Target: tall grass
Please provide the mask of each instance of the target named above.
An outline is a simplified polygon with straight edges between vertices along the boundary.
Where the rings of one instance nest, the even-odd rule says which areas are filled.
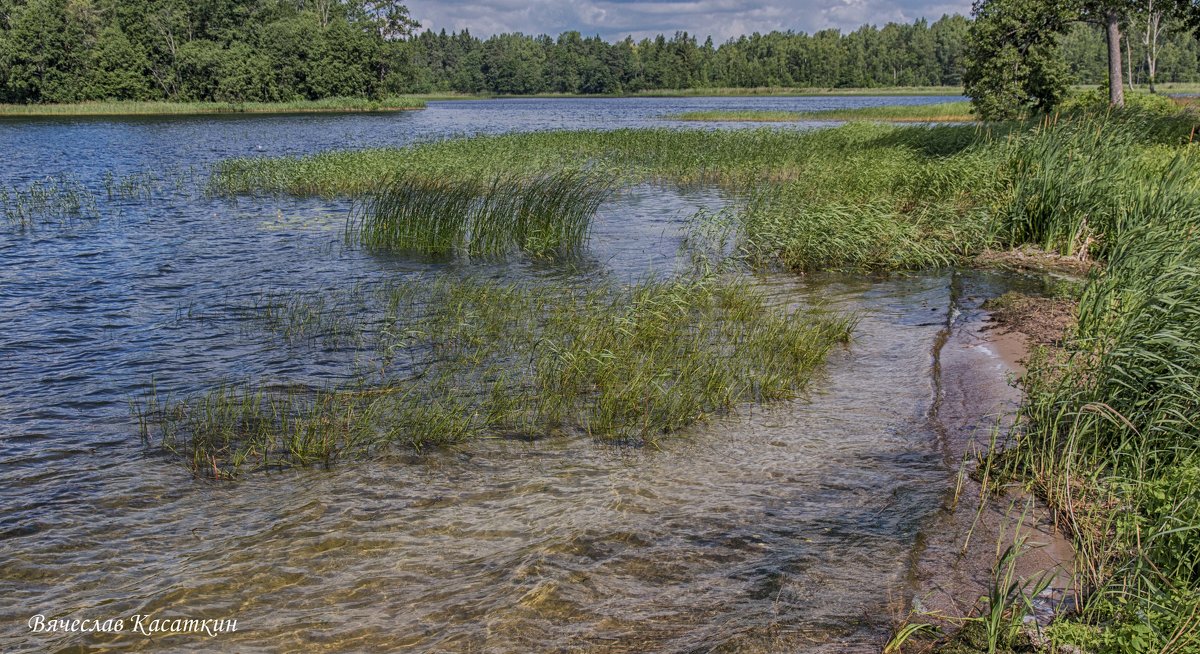
[[[887,87],[764,87],[730,88],[725,87],[678,89],[663,89],[640,91],[633,95],[637,96],[664,97],[753,96],[763,95],[768,96],[925,96],[931,95],[960,96],[963,92],[962,87],[950,86],[889,86]]]
[[[409,177],[391,182],[383,189],[368,196],[360,205],[348,226],[350,236],[371,249],[407,251],[430,255],[466,254],[471,255],[498,255],[516,249],[538,256],[570,253],[583,247],[594,214],[613,188],[611,182],[597,175],[574,170],[525,177],[503,176],[481,183],[460,182]]]
[[[732,226],[734,251],[760,266],[796,269],[891,269],[954,265],[986,248],[1034,245],[1063,255],[1103,260],[1083,293],[1074,330],[1059,351],[1035,353],[1023,383],[1026,396],[1005,462],[1050,502],[1075,540],[1084,621],[1105,627],[1088,643],[1109,651],[1200,651],[1200,301],[1200,172],[1194,139],[1197,115],[1137,109],[1098,116],[1082,110],[1033,124],[899,128],[863,124],[816,132],[761,129],[728,132],[648,130],[524,134],[451,140],[404,149],[324,154],[298,159],[229,161],[218,165],[210,186],[221,193],[355,194],[375,191],[369,180],[405,177],[464,180],[556,170],[597,170],[623,183],[718,184],[740,199],[739,211],[713,214]],[[448,344],[474,361],[495,361],[487,344],[530,355],[530,376],[515,386],[505,364],[487,368],[504,404],[470,404],[476,416],[503,416],[487,426],[522,425],[520,433],[544,433],[558,425],[596,434],[650,436],[686,423],[690,417],[744,400],[795,391],[786,381],[808,365],[778,353],[811,351],[761,305],[738,306],[737,295],[648,288],[606,305],[604,297],[572,296],[569,320],[543,308],[517,323],[538,327],[512,330],[543,345],[535,349],[455,331],[454,324],[509,324],[486,312],[431,330],[455,336]],[[720,297],[729,305],[715,322],[696,321]]]
[[[777,400],[797,395],[834,345],[846,342],[855,321],[847,316],[777,305],[745,283],[712,278],[653,281],[622,287],[574,288],[560,285],[525,287],[488,282],[442,279],[393,285],[382,291],[387,306],[375,335],[379,370],[392,370],[381,382],[322,389],[252,385],[224,386],[207,394],[175,401],[151,395],[136,407],[146,441],[183,457],[197,473],[226,477],[247,468],[312,465],[395,447],[420,449],[450,446],[481,438],[535,438],[575,434],[608,441],[650,444],[705,417],[735,409],[739,404]]]
[[[1107,265],[1090,280],[1081,297],[1076,326],[1063,349],[1035,356],[1025,383],[1026,397],[1015,442],[1006,455],[1015,472],[1025,476],[1057,510],[1077,544],[1077,571],[1086,621],[1106,627],[1082,643],[1105,651],[1193,651],[1200,647],[1196,620],[1200,610],[1200,257],[1200,200],[1194,147],[1158,144],[1158,131],[1139,129],[1138,122],[1108,118],[1045,126],[1013,145],[1016,183],[1000,224],[1006,239],[1032,241],[1069,253],[1103,258]]]
[[[1031,132],[1013,137],[1007,158],[1012,192],[998,226],[1002,240],[1011,244],[1032,243],[1064,255],[1102,257],[1124,230],[1186,212],[1200,190],[1195,153],[1191,148],[1147,147],[1143,123],[1086,117],[1074,120],[1048,121]]]

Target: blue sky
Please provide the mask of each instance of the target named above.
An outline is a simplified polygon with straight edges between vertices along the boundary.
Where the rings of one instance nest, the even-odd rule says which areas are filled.
[[[830,27],[852,29],[866,23],[880,25],[890,22],[910,22],[922,16],[934,20],[946,13],[970,13],[971,0],[661,0],[643,1],[615,0],[407,0],[412,16],[421,21],[423,28],[452,31],[468,28],[473,34],[483,37],[502,32],[547,33],[555,35],[574,28],[587,36],[597,34],[612,41],[632,34],[635,38],[684,30],[700,36],[712,35],[717,43],[736,35],[777,30],[814,31]]]

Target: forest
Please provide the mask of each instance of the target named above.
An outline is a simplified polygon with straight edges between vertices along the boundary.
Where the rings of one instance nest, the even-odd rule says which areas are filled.
[[[971,19],[955,14],[909,24],[865,25],[853,31],[784,32],[744,35],[720,44],[683,32],[636,41],[629,37],[615,42],[573,31],[557,35],[500,34],[485,38],[415,24],[402,4],[387,0],[0,0],[0,103],[66,103],[106,99],[241,102],[275,102],[342,97],[382,98],[399,94],[451,92],[477,94],[615,94],[689,88],[955,86],[961,85]],[[1073,83],[1098,84],[1105,80],[1105,39],[1100,27],[1079,23],[1066,33],[1059,44]],[[1200,46],[1185,30],[1166,23],[1156,41],[1156,79],[1163,83],[1200,81]],[[1126,44],[1129,81],[1137,85],[1148,78],[1147,46],[1136,25],[1129,26]]]

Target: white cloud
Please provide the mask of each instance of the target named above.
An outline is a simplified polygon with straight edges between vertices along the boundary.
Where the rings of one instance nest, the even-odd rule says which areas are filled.
[[[943,0],[939,2],[921,2],[917,0],[654,0],[642,2],[619,0],[409,0],[408,5],[413,16],[427,29],[457,31],[465,28],[481,38],[502,32],[546,33],[555,35],[568,30],[578,30],[586,36],[597,34],[611,41],[630,35],[638,38],[683,30],[702,38],[710,34],[717,43],[742,34],[783,30],[812,32],[828,28],[852,30],[866,23],[880,25],[890,22],[910,22],[922,17],[934,20],[947,13],[969,13],[970,0]]]

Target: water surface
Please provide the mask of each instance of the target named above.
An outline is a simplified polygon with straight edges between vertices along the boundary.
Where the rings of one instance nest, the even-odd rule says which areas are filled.
[[[461,452],[408,453],[326,469],[254,474],[232,484],[193,479],[178,461],[142,450],[126,403],[155,384],[161,392],[192,393],[229,380],[335,382],[349,372],[345,353],[293,346],[247,326],[242,308],[266,291],[323,294],[415,275],[470,274],[507,279],[629,280],[672,271],[687,215],[729,202],[720,192],[636,187],[603,206],[586,253],[572,262],[433,262],[371,255],[342,244],[345,202],[272,198],[233,202],[196,195],[205,165],[225,157],[395,145],[465,133],[542,129],[662,126],[661,115],[696,109],[827,109],[947,98],[821,98],[542,100],[432,103],[427,111],[385,114],[0,121],[6,158],[0,182],[19,185],[50,175],[69,174],[101,196],[97,219],[27,230],[0,226],[0,541],[0,643],[6,651],[81,649],[288,651],[853,651],[878,650],[898,599],[912,592],[912,558],[956,473],[937,414],[936,346],[978,298],[1008,287],[1005,277],[943,273],[875,278],[822,275],[763,279],[780,303],[824,302],[863,317],[853,345],[834,354],[807,397],[711,422],[665,442],[661,449],[615,448],[581,440],[479,443]],[[237,618],[239,631],[215,638],[29,634],[24,621],[35,612],[57,617],[161,616]],[[151,170],[183,181],[146,199],[105,199],[103,177]]]

